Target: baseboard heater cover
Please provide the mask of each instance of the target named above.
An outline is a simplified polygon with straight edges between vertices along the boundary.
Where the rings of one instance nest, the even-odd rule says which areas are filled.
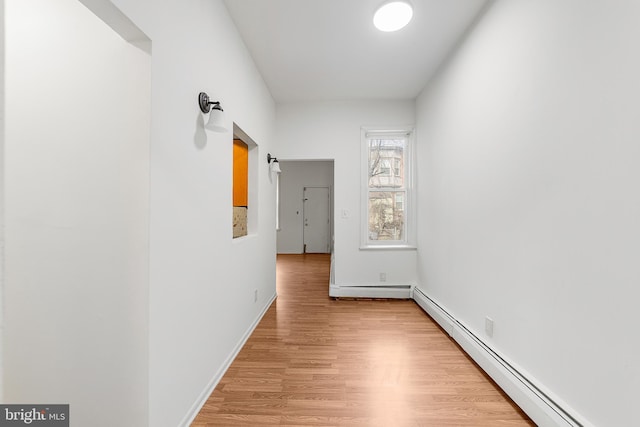
[[[578,421],[578,417],[571,414],[569,410],[563,408],[567,405],[559,405],[556,400],[552,399],[530,380],[477,336],[439,304],[429,297],[420,288],[414,288],[413,293],[413,300],[442,327],[463,349],[523,410],[539,427],[594,427],[589,423],[582,421]]]
[[[413,288],[411,285],[383,286],[360,285],[350,286],[343,286],[332,284],[329,285],[329,296],[335,298],[343,297],[348,298],[383,298],[406,299],[412,299]]]

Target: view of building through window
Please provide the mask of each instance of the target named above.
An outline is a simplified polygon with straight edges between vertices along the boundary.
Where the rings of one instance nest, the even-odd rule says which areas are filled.
[[[368,240],[373,241],[385,240],[390,241],[406,241],[405,207],[406,185],[406,174],[405,170],[407,141],[407,136],[392,137],[372,136],[367,138],[368,154]]]

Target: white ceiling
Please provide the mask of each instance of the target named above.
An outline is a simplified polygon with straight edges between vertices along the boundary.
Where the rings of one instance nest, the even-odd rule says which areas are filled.
[[[276,101],[367,99],[412,99],[416,97],[437,68],[479,13],[487,0],[410,0],[414,8],[414,17],[407,27],[396,32],[384,33],[375,29],[372,22],[373,12],[384,0],[224,0],[227,7],[242,37]]]

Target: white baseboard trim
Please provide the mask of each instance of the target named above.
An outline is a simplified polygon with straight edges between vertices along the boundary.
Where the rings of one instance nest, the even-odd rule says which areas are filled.
[[[209,382],[205,388],[200,394],[179,425],[181,427],[188,427],[193,422],[211,394],[228,369],[267,311],[271,306],[278,296],[275,293],[266,304],[260,313],[253,322],[242,337],[231,353],[220,368]]]
[[[591,425],[583,421],[578,421],[581,417],[549,397],[532,379],[528,378],[515,368],[514,364],[505,359],[479,338],[468,328],[454,317],[448,311],[418,288],[414,288],[413,300],[442,327],[463,349],[470,356],[539,427],[590,427]]]
[[[329,285],[329,296],[335,298],[343,297],[348,298],[382,298],[405,299],[412,299],[412,286],[408,285],[388,286],[343,286],[332,284]]]

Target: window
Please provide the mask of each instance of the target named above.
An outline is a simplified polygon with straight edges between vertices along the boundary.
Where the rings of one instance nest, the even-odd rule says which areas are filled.
[[[363,237],[362,242],[364,247],[408,246],[413,239],[410,238],[410,214],[409,207],[411,199],[411,140],[412,130],[408,128],[392,131],[363,129],[363,164],[364,168],[363,203]]]
[[[380,161],[379,170],[376,172],[381,176],[390,176],[391,174],[391,169],[389,165],[389,159],[381,159]]]
[[[404,194],[398,193],[395,196],[396,209],[402,211],[403,209],[403,204]]]
[[[396,176],[400,176],[401,172],[400,166],[401,164],[401,160],[399,159],[393,159],[394,165],[394,175]]]

